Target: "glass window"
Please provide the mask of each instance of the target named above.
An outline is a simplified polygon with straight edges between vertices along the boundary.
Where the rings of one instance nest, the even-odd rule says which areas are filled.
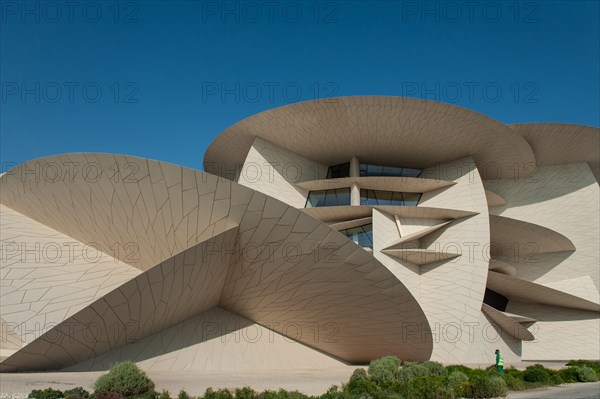
[[[350,163],[344,163],[337,165],[331,166],[328,168],[327,177],[325,178],[329,179],[342,178],[349,177]]]
[[[377,165],[367,165],[367,176],[381,176],[383,173],[383,166]]]
[[[416,206],[420,200],[421,194],[419,193],[405,193],[389,191],[360,189],[361,202],[360,200],[361,205],[379,205],[412,206]]]
[[[387,166],[371,164],[367,164],[361,163],[359,168],[361,177],[370,176],[383,176],[406,177],[417,177],[422,173],[422,169],[411,168],[407,168],[391,166]]]
[[[373,248],[372,224],[368,224],[340,231],[340,233],[345,235],[354,242],[362,247]]]
[[[418,203],[422,194],[418,193],[403,193],[404,205],[407,206],[417,206]]]
[[[410,168],[403,168],[402,176],[409,177],[418,177],[422,173],[422,169]]]
[[[403,176],[402,172],[403,168],[397,167],[384,166],[382,172],[382,176]]]
[[[337,206],[350,205],[350,188],[341,188],[339,189],[324,190],[314,191],[310,191],[307,200],[305,207],[308,208],[328,206]]]

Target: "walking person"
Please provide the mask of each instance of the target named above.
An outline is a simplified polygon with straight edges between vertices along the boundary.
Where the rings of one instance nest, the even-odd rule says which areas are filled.
[[[496,367],[498,372],[501,373],[503,372],[504,363],[503,360],[503,356],[499,350],[500,349],[496,349],[495,351],[496,357]]]

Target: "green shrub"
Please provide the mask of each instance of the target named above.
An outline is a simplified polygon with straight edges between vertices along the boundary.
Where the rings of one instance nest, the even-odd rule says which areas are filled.
[[[562,378],[558,371],[556,370],[551,369],[547,369],[545,370],[549,373],[551,380],[551,384],[554,385],[559,385],[563,383]]]
[[[537,383],[545,385],[551,384],[552,380],[550,374],[544,366],[540,364],[535,364],[535,365],[527,367],[523,374],[523,379],[528,382]]]
[[[508,389],[516,391],[524,390],[528,388],[523,378],[523,372],[517,369],[513,366],[508,367],[510,368],[505,368],[502,374],[497,374],[502,378],[506,384]]]
[[[503,371],[502,375],[505,376],[509,376],[518,379],[523,380],[523,372],[515,368],[514,366],[510,366],[509,368],[505,368]]]
[[[576,369],[577,379],[580,382],[594,382],[598,381],[598,376],[595,371],[591,368],[587,366],[576,366],[575,369]]]
[[[282,389],[281,388],[278,392],[267,390],[257,396],[260,399],[304,399],[308,397],[296,391],[292,392],[288,392]]]
[[[89,392],[83,388],[81,387],[77,387],[69,390],[64,391],[63,396],[66,399],[89,399],[91,396]]]
[[[405,366],[398,370],[397,377],[397,381],[402,385],[406,385],[411,381],[419,377],[425,377],[429,375],[429,371],[427,367],[426,367],[421,364],[413,364],[415,363]]]
[[[157,396],[157,399],[171,399],[169,391],[163,389],[161,393]]]
[[[147,377],[146,373],[139,369],[135,363],[128,361],[117,364],[110,369],[108,373],[101,376],[97,379],[94,385],[95,390],[94,399],[105,399],[154,396],[154,383]]]
[[[427,376],[423,377],[418,377],[409,381],[405,388],[405,395],[407,399],[452,399],[456,398],[454,391],[446,384],[444,378],[437,376]]]
[[[560,369],[558,372],[560,376],[562,381],[565,383],[574,383],[578,382],[578,377],[577,368],[575,367],[568,367],[566,368]]]
[[[369,395],[360,395],[356,396],[344,397],[344,399],[400,399],[405,399],[405,397],[401,394],[397,392],[390,390],[386,391],[380,391],[368,394]]]
[[[503,373],[502,378],[506,384],[507,388],[514,391],[519,391],[527,389],[527,387],[523,379],[515,377],[515,376],[508,374],[504,374]]]
[[[466,396],[474,398],[493,398],[506,396],[508,391],[506,383],[502,378],[493,376],[487,377],[475,377],[467,386]]]
[[[308,397],[308,396],[303,394],[296,390],[294,391],[289,392],[287,391],[282,391],[287,395],[286,398],[287,399],[307,399]]]
[[[255,391],[249,387],[242,387],[244,388],[239,388],[235,390],[235,398],[238,399],[256,399],[257,395]]]
[[[472,369],[462,365],[451,365],[446,367],[448,374],[450,374],[455,371],[459,371],[468,376],[469,373]]]
[[[340,391],[337,385],[333,385],[328,389],[326,393],[320,396],[320,399],[344,399],[351,398],[350,394],[346,392]]]
[[[233,396],[230,391],[226,389],[222,389],[215,391],[211,388],[207,388],[204,394],[203,399],[233,399]]]
[[[188,393],[184,390],[182,388],[179,393],[177,399],[192,399]]]
[[[594,370],[600,379],[600,361],[584,360],[572,360],[567,363],[567,366],[586,366]]]
[[[454,365],[446,367],[447,373],[449,374],[455,371],[459,371],[463,372],[471,381],[474,378],[479,377],[484,378],[489,376],[487,372],[485,370],[479,369],[472,369],[465,366],[459,365]]]
[[[444,366],[441,363],[433,361],[426,361],[420,364],[425,367],[428,371],[428,375],[438,376],[445,377],[448,373]]]
[[[32,390],[28,397],[34,399],[59,399],[63,398],[63,392],[59,390],[57,390],[50,388],[46,388],[48,389],[38,390]]]
[[[203,399],[233,399],[234,397],[230,391],[226,389],[220,389],[216,391],[215,391],[211,388],[207,388],[204,394]]]
[[[448,375],[447,382],[449,388],[454,392],[455,396],[460,397],[464,396],[466,393],[466,386],[469,380],[467,376],[464,372],[460,371],[453,371]]]
[[[387,356],[371,361],[368,368],[368,374],[371,380],[377,383],[391,382],[395,380],[399,367],[401,363],[400,359],[394,356]]]
[[[344,385],[344,391],[352,393],[370,393],[376,391],[377,387],[369,378],[366,370],[359,368],[354,371],[346,385]]]

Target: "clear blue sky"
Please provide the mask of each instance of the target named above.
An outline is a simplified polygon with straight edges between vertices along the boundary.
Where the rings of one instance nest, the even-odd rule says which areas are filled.
[[[335,95],[405,95],[444,101],[475,110],[507,123],[549,121],[599,126],[600,92],[600,19],[599,2],[488,1],[472,7],[473,2],[401,1],[368,2],[348,1],[226,2],[216,1],[194,2],[84,2],[72,7],[69,2],[2,1],[1,52],[1,161],[5,164],[63,152],[112,152],[146,157],[199,168],[206,148],[221,130],[252,114],[288,103]]]

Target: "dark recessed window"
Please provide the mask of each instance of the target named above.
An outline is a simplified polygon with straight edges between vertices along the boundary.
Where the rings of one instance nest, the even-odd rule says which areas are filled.
[[[307,208],[329,206],[343,206],[350,205],[350,188],[341,188],[339,189],[324,190],[314,191],[310,191],[307,200],[305,207]]]
[[[362,247],[373,248],[373,241],[372,224],[367,224],[365,225],[359,226],[348,229],[342,230],[340,232],[348,237],[348,238]]]
[[[327,179],[332,179],[349,177],[350,175],[350,163],[345,163],[341,164],[328,167]]]
[[[382,176],[405,177],[418,177],[421,173],[423,169],[388,166],[371,164],[360,163],[360,177],[371,176]]]
[[[417,206],[421,196],[421,193],[407,193],[388,191],[360,189],[360,205],[382,205],[411,206]]]
[[[483,302],[488,305],[496,309],[501,311],[505,311],[507,307],[508,303],[508,298],[490,289],[486,288],[485,291],[484,298]]]

